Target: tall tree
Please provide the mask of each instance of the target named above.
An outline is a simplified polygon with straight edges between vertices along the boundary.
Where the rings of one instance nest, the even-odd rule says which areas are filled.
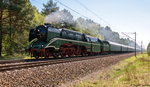
[[[0,7],[0,56],[1,58],[2,48],[2,23],[3,11],[2,7]],[[1,4],[0,6],[2,6]]]
[[[8,42],[8,46],[4,49],[8,52],[6,53],[12,55],[14,50],[16,50],[15,46],[16,45],[18,44],[16,42],[17,40],[15,39],[19,36],[17,35],[24,31],[25,28],[26,30],[27,26],[28,28],[30,24],[30,20],[32,20],[32,13],[31,11],[32,7],[29,0],[18,0],[20,1],[12,0],[8,0],[8,8],[6,10],[6,14],[5,12],[6,17],[5,21],[8,21],[5,24],[6,30],[7,28],[6,32],[9,34],[5,37],[10,37],[5,40]],[[18,46],[16,46],[17,48]]]
[[[55,12],[59,10],[59,6],[58,8],[57,3],[53,2],[53,0],[50,0],[46,3],[48,4],[43,4],[44,8],[42,10],[42,14],[46,16],[53,12]]]
[[[150,57],[150,43],[149,43],[147,48],[147,52]]]
[[[6,0],[0,0],[0,58],[2,55],[1,56],[2,52],[2,42],[3,32],[2,34],[3,30],[3,18],[4,10],[5,10],[7,6],[6,2],[9,2]]]
[[[35,26],[42,25],[44,23],[44,19],[45,17],[40,13],[38,11],[36,7],[33,7],[32,11],[33,13],[33,19],[31,24],[33,25],[31,25],[34,29]]]

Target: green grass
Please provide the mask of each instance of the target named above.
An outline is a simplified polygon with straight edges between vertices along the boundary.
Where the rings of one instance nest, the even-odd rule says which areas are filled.
[[[95,80],[86,80],[79,83],[81,84],[77,84],[71,87],[135,87],[139,86],[142,87],[147,86],[145,87],[150,87],[150,82],[149,84],[150,78],[150,56],[149,56],[146,54],[139,54],[136,59],[134,56],[126,59],[122,61],[116,65],[112,67],[112,69],[100,74],[98,74],[96,78],[93,79]]]
[[[2,57],[0,57],[0,60],[11,60],[24,59],[30,59],[31,58],[28,54],[22,53],[24,54],[20,54],[14,53],[16,54],[10,55],[2,54]]]

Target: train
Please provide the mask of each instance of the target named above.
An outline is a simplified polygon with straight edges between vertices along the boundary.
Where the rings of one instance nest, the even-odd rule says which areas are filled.
[[[102,54],[119,53],[134,52],[135,50],[135,49],[134,47],[128,46],[121,44],[109,41],[103,40],[101,40],[98,38],[87,35],[86,34],[75,31],[69,29],[61,28],[56,28],[54,27],[50,24],[44,24],[42,25],[36,26],[35,28],[30,30],[29,36],[29,40],[30,44],[26,47],[26,51],[33,57],[37,59],[42,58],[48,58],[51,56],[55,57],[54,58],[60,57],[64,58],[62,57],[80,56],[86,56]],[[138,51],[140,50],[138,49],[136,49]]]

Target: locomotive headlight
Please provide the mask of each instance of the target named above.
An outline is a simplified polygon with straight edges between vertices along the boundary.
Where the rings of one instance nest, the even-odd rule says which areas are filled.
[[[44,45],[41,46],[44,47]]]

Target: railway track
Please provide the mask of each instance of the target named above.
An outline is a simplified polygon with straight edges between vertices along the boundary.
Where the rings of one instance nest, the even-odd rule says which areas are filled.
[[[61,58],[53,59],[47,59],[43,60],[45,59],[41,60],[43,59],[34,61],[32,60],[25,60],[11,61],[0,62],[1,66],[0,64],[0,72],[8,71],[13,70],[17,70],[22,69],[35,67],[40,66],[50,65],[64,63],[78,61],[86,60],[91,59],[101,58],[105,57],[118,55],[118,54],[111,54],[107,55],[103,55],[95,56],[81,57],[71,58],[59,59]],[[119,54],[119,56],[120,55],[122,54]]]

